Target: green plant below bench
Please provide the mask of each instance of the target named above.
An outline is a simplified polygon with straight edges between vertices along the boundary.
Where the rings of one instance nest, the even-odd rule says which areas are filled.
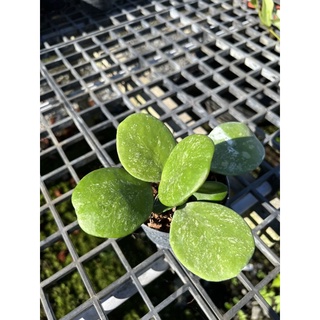
[[[275,4],[273,0],[250,0],[250,2],[255,9],[257,10],[261,23],[266,27],[267,27],[270,33],[279,40],[280,40],[280,38],[278,34],[274,31],[273,27],[274,27],[279,30],[280,30],[280,7]]]
[[[201,278],[210,281],[221,281],[234,277],[244,268],[251,258],[255,248],[253,236],[249,227],[242,217],[234,211],[221,203],[226,197],[228,193],[227,185],[217,181],[207,180],[212,173],[224,175],[238,175],[256,169],[264,159],[265,153],[263,145],[244,123],[228,122],[215,127],[208,135],[194,134],[187,136],[177,143],[173,135],[164,123],[149,114],[137,113],[129,116],[119,124],[116,136],[117,151],[122,167],[111,167],[94,170],[81,179],[72,194],[72,203],[75,209],[80,227],[89,234],[105,238],[120,238],[132,233],[148,220],[152,212],[161,215],[171,210],[173,214],[169,234],[170,245],[175,255],[182,265]],[[154,193],[153,185],[157,185],[157,194]]]

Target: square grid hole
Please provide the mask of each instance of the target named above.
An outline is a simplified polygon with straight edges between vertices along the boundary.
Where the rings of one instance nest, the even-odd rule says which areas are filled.
[[[89,295],[80,276],[80,274],[76,271],[74,271],[66,275],[57,281],[56,283],[52,284],[44,289],[46,295],[49,303],[56,318],[60,319],[67,314],[76,308],[89,299]]]

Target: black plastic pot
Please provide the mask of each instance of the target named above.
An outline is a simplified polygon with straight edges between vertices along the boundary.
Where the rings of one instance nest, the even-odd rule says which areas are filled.
[[[149,239],[160,248],[170,249],[171,248],[169,240],[169,233],[167,232],[160,231],[156,229],[152,228],[148,226],[145,223],[141,225],[141,226],[144,231]],[[223,175],[217,174],[215,174],[218,181],[223,183],[227,185],[228,187],[228,194],[226,198],[221,202],[220,203],[226,206],[228,206],[229,202],[230,190],[230,183],[228,177]]]

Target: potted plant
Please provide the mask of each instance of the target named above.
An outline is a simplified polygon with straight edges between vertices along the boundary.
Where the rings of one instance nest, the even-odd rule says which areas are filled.
[[[211,179],[216,175],[224,176],[241,174],[255,169],[264,159],[265,153],[263,145],[244,123],[230,122],[221,124],[213,129],[209,135],[197,134],[190,135],[177,142],[171,132],[163,122],[150,115],[142,113],[135,113],[124,119],[117,128],[116,144],[121,166],[103,168],[92,171],[82,178],[73,191],[72,200],[80,227],[86,232],[94,236],[108,238],[119,238],[130,234],[147,222],[152,214],[157,214],[159,218],[171,211],[172,215],[168,237],[170,247],[178,260],[188,269],[199,277],[208,281],[221,281],[234,277],[246,266],[253,254],[255,247],[253,236],[249,227],[242,217],[227,206],[222,200],[228,195],[228,186],[224,183]]]

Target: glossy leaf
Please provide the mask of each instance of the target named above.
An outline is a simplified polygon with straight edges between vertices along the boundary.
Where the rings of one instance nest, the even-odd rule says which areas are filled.
[[[120,161],[124,168],[133,176],[141,180],[151,182],[156,182],[160,181],[161,176],[164,165],[169,155],[176,144],[176,142],[172,134],[165,124],[156,118],[150,115],[141,113],[137,113],[129,116],[119,124],[116,137],[117,150]]]
[[[254,240],[250,228],[242,217],[232,210],[222,205],[213,203],[199,201],[187,203],[184,207],[176,209],[171,225],[170,236],[169,238],[172,249],[179,261],[189,270],[201,278],[208,281],[223,281],[235,277],[247,265],[253,254],[255,247]]]
[[[178,143],[171,153],[164,167],[158,192],[159,199],[164,205],[173,207],[182,204],[196,191],[197,191],[204,182],[209,174],[212,158],[214,151],[214,145],[211,139],[204,135],[194,134],[185,138]]]
[[[108,238],[116,238],[126,236],[136,230],[148,217],[152,211],[153,201],[152,189],[150,184],[139,180],[133,177],[122,168],[114,168],[104,168],[95,170],[83,177],[75,188],[72,195],[72,203],[75,209],[79,224],[82,229],[89,234],[94,236]]]
[[[265,150],[262,144],[249,128],[247,125],[237,122],[227,122],[215,127],[209,134],[209,136],[213,141],[215,145],[215,152],[212,160],[211,171],[225,175],[239,175],[253,170],[259,166],[263,160],[265,155]]]
[[[227,196],[228,192],[228,187],[224,184],[220,182],[216,181],[205,181],[204,183],[193,195],[197,200],[218,201],[222,201]]]

